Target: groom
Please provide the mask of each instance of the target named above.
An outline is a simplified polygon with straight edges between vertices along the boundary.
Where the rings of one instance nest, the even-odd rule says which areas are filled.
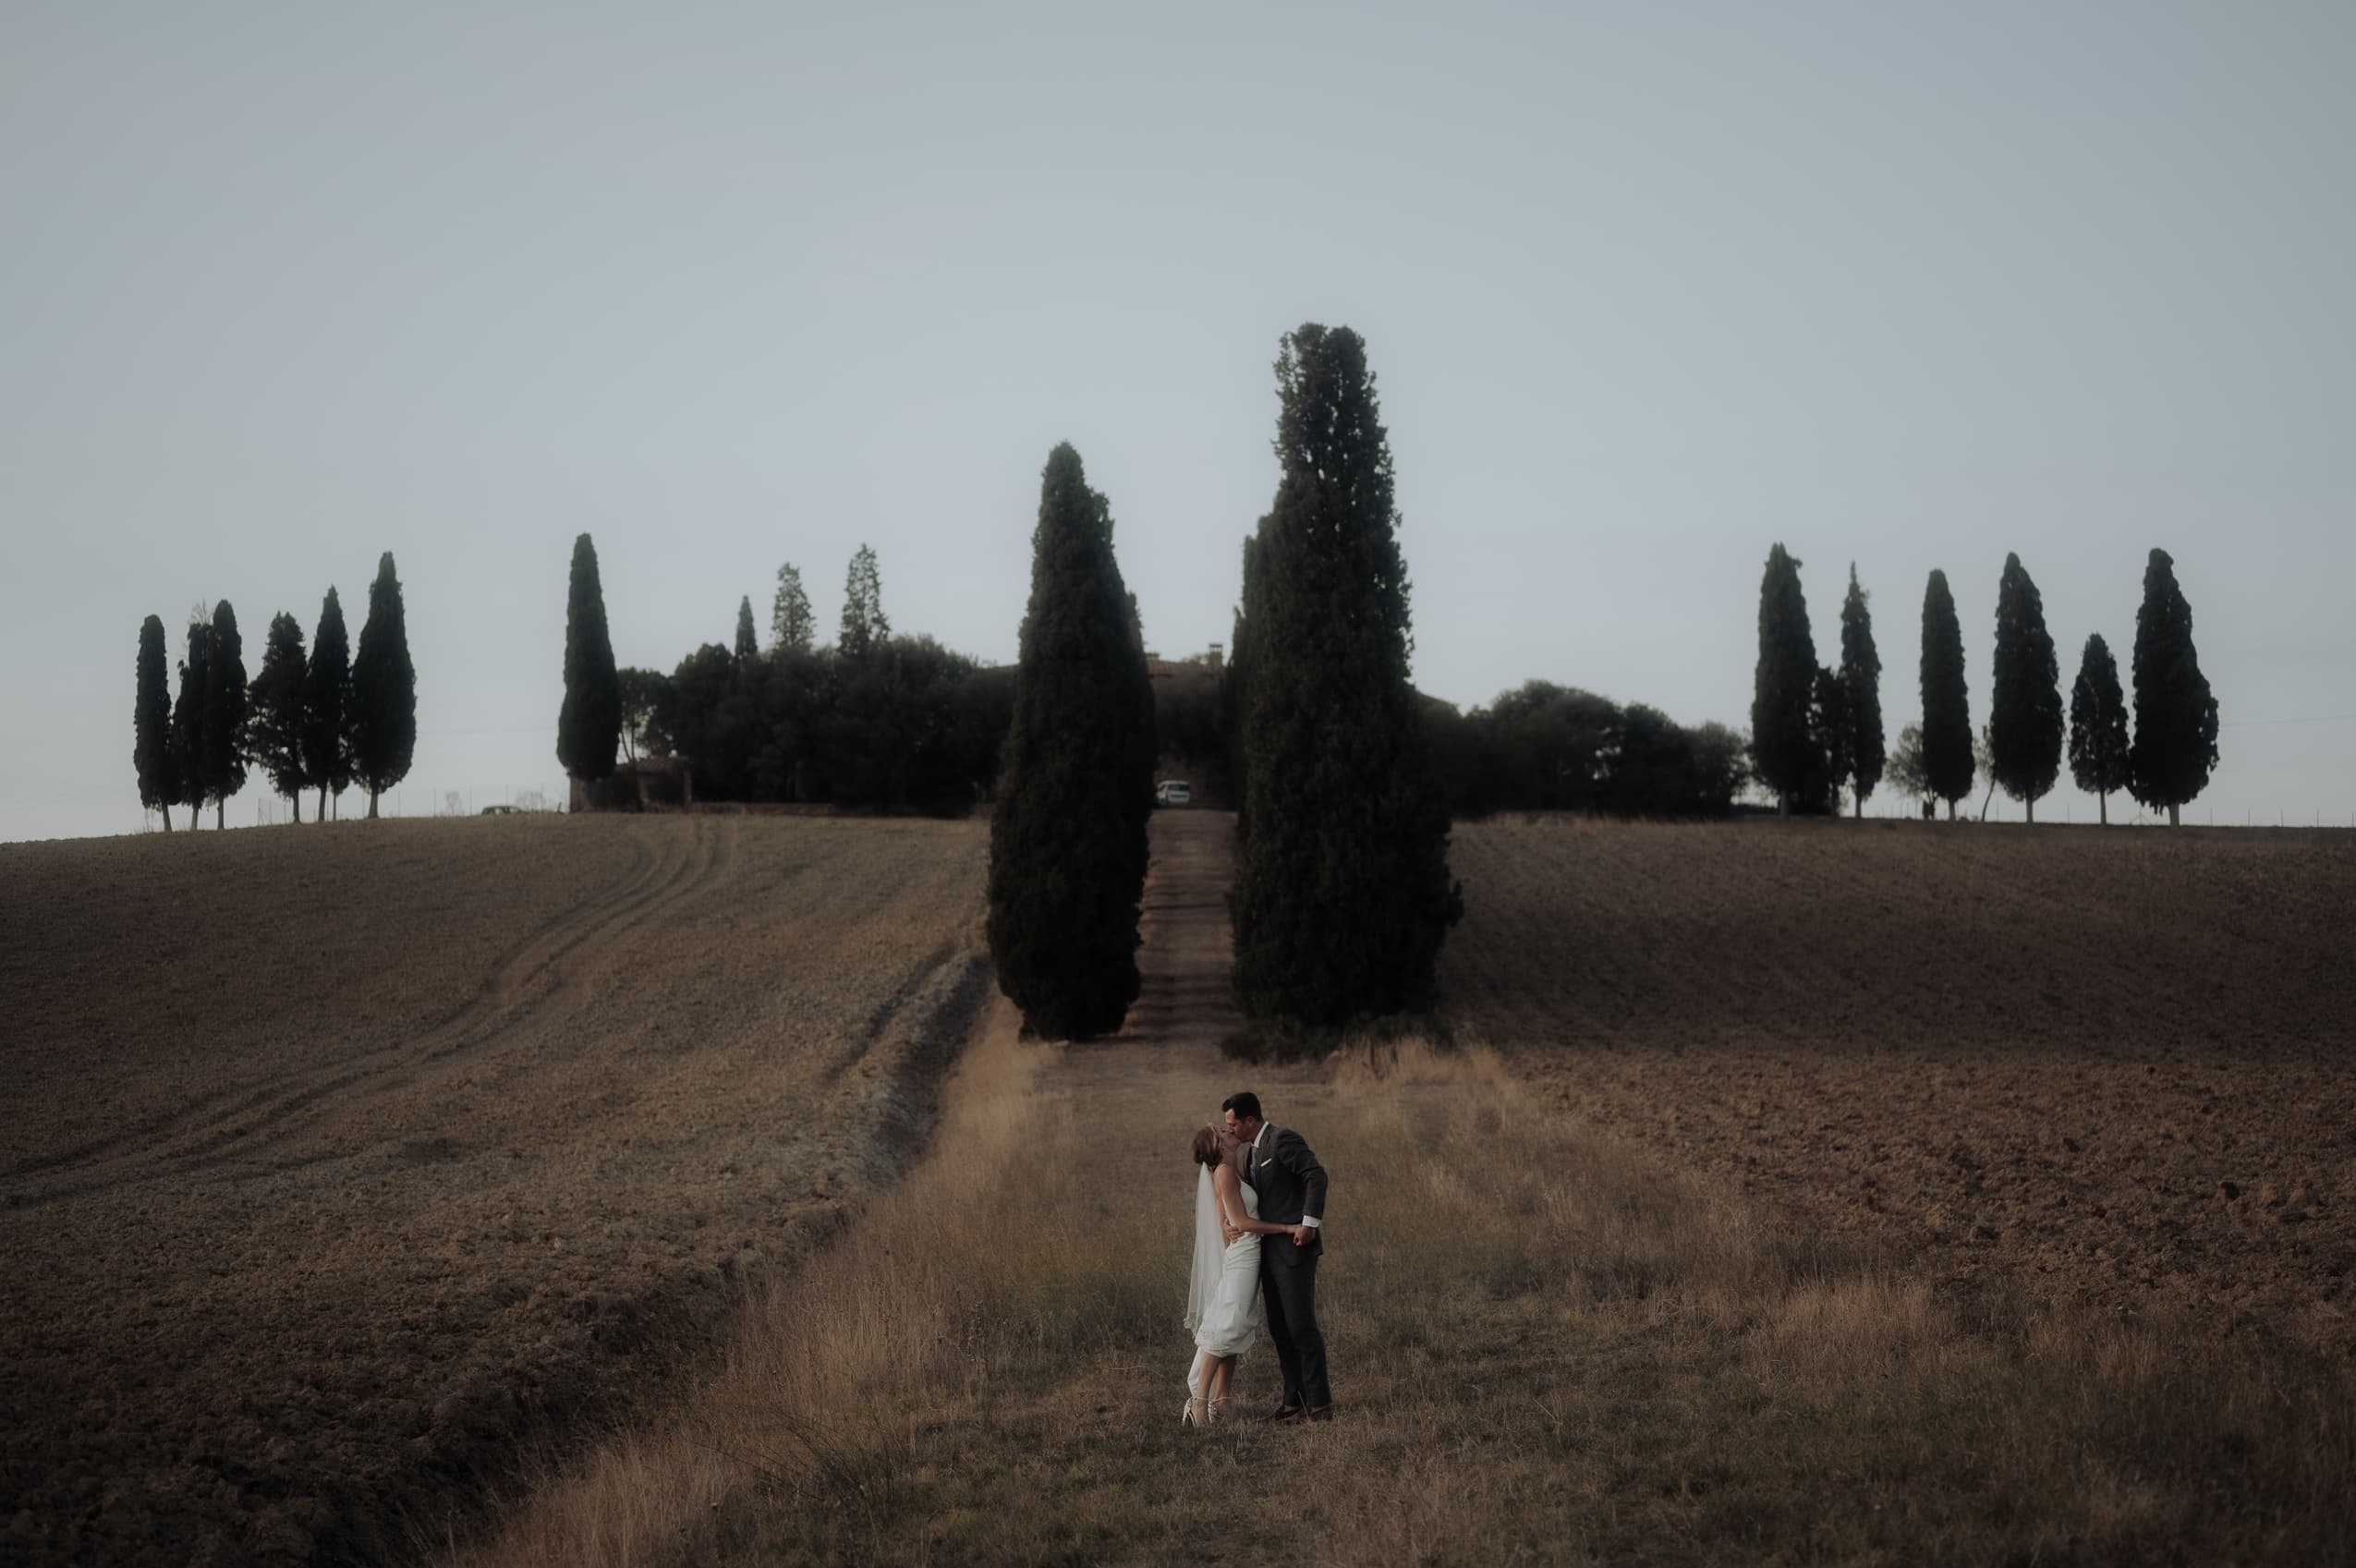
[[[1257,1094],[1247,1091],[1232,1095],[1221,1103],[1226,1128],[1245,1146],[1238,1150],[1244,1175],[1255,1186],[1260,1221],[1292,1226],[1289,1238],[1268,1235],[1261,1248],[1261,1282],[1269,1330],[1280,1360],[1283,1385],[1281,1404],[1269,1418],[1280,1422],[1330,1419],[1332,1412],[1323,1338],[1315,1317],[1315,1275],[1322,1246],[1320,1224],[1328,1184],[1327,1173],[1297,1132],[1264,1122]]]

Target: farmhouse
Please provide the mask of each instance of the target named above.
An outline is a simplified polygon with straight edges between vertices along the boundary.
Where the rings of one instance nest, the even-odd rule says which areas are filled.
[[[1156,681],[1182,681],[1193,678],[1215,680],[1223,674],[1223,644],[1213,641],[1206,653],[1190,659],[1164,659],[1155,651],[1148,650],[1145,655],[1149,679]]]

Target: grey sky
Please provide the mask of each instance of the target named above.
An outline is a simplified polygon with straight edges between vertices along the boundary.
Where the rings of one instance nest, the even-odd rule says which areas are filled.
[[[14,4],[0,14],[0,696],[19,756],[0,778],[0,838],[135,830],[130,713],[138,624],[229,597],[255,665],[270,615],[291,609],[310,634],[332,582],[358,631],[377,553],[397,555],[419,680],[420,743],[403,804],[423,812],[442,790],[554,789],[565,568],[574,534],[596,535],[618,656],[667,669],[797,562],[830,633],[852,551],[876,545],[892,621],[994,662],[1013,657],[1040,465],[1067,438],[1111,501],[1151,646],[1175,654],[1228,636],[1241,540],[1273,493],[1271,363],[1281,332],[1312,318],[1363,332],[1381,382],[1415,588],[1418,684],[1467,706],[1536,675],[1702,719],[1747,723],[1760,566],[1778,539],[1801,558],[1820,650],[1830,660],[1849,561],[1873,592],[1890,731],[1912,715],[1924,576],[1949,571],[1984,718],[1996,583],[2008,549],[2037,577],[2068,681],[2092,629],[2127,660],[2146,550],[2173,553],[2226,721],[2221,772],[2189,820],[2356,813],[2356,13],[2344,6],[119,6]]]

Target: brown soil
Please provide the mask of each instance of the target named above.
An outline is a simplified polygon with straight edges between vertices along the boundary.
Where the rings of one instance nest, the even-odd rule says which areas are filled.
[[[909,1149],[929,1116],[929,1086],[989,985],[978,936],[985,841],[971,824],[607,818],[373,823],[0,847],[0,1559],[26,1562],[285,1563],[370,1557],[470,1503],[524,1436],[650,1399],[722,1315],[733,1276],[805,1246]]]
[[[2346,835],[1840,822],[1647,827],[1542,820],[1460,826],[1451,859],[1466,885],[1467,915],[1442,954],[1445,1003],[1469,1034],[1499,1047],[1566,1106],[1820,1224],[1882,1232],[1949,1283],[2025,1282],[2034,1294],[2131,1312],[2183,1307],[2223,1332],[2253,1330],[2356,1354],[2356,842]]]

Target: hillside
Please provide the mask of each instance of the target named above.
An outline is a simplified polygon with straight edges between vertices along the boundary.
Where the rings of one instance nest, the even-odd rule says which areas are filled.
[[[13,1014],[0,1051],[0,1482],[29,1562],[289,1562],[379,1545],[406,1520],[427,1524],[515,1457],[515,1440],[642,1398],[723,1315],[727,1282],[759,1260],[800,1252],[902,1157],[930,1119],[930,1085],[989,983],[978,943],[985,841],[969,824],[760,819],[511,819],[369,824],[0,846],[0,986]]]
[[[2356,1282],[2356,838],[2337,834],[1833,822],[1669,826],[1540,820],[1460,827],[1453,863],[1467,885],[1467,916],[1442,955],[1450,1012],[1578,1114],[1827,1225],[1898,1239],[1948,1282],[2022,1281],[2035,1295],[2128,1312],[2189,1307],[2225,1332],[2251,1327],[2356,1352],[2349,1294]]]

